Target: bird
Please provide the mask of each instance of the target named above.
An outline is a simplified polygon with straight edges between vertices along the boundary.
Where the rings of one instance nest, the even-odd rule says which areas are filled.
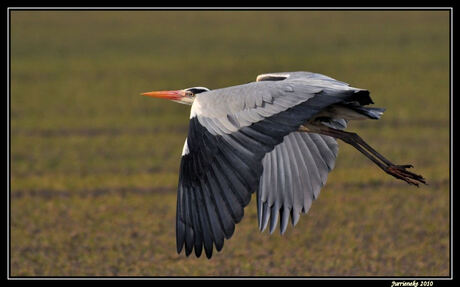
[[[200,86],[177,90],[166,90],[140,93],[144,96],[166,99],[191,106],[188,134],[182,150],[177,191],[176,230],[176,243],[178,255],[184,250],[187,258],[194,250],[196,257],[200,257],[204,248],[207,259],[212,258],[214,246],[219,253],[222,249],[225,241],[232,237],[236,224],[242,220],[245,207],[249,204],[252,194],[256,191],[258,227],[262,233],[269,226],[270,235],[275,231],[279,219],[280,233],[284,235],[290,218],[292,226],[296,226],[301,214],[307,213],[326,182],[328,174],[334,167],[338,151],[338,139],[354,147],[386,173],[411,185],[427,184],[423,176],[407,171],[412,165],[396,165],[384,157],[362,139],[357,133],[345,131],[350,120],[379,120],[386,109],[368,106],[374,104],[368,90],[353,87],[346,83],[319,73],[299,71],[259,74],[253,82],[213,90]]]

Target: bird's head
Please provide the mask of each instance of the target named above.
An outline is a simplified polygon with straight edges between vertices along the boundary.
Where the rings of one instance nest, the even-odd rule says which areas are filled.
[[[156,91],[143,93],[140,95],[158,98],[168,99],[178,103],[189,105],[192,105],[194,100],[196,96],[196,94],[209,91],[209,89],[204,87],[193,87],[189,88],[180,90],[160,91]]]

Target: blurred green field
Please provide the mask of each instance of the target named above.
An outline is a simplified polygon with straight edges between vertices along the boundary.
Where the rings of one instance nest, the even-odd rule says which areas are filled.
[[[11,11],[11,276],[366,276],[449,276],[449,11],[71,11]],[[217,88],[253,81],[261,73],[298,70],[318,72],[369,90],[377,106],[388,108],[382,120],[352,123],[350,129],[357,132],[380,152],[398,164],[413,163],[415,172],[424,175],[430,184],[418,189],[388,176],[355,150],[341,142],[336,167],[308,215],[303,215],[295,229],[289,228],[285,235],[260,233],[257,227],[255,197],[245,211],[245,216],[224,248],[210,260],[176,254],[175,239],[176,189],[180,156],[188,126],[189,106],[139,96],[140,92],[201,86]]]

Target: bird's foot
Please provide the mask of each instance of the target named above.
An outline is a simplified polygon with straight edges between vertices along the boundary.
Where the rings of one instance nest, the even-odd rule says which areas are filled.
[[[405,181],[409,184],[414,185],[418,187],[420,183],[427,184],[423,176],[415,174],[405,169],[407,168],[411,168],[414,166],[410,165],[388,165],[386,169],[385,168],[385,172],[397,178]]]

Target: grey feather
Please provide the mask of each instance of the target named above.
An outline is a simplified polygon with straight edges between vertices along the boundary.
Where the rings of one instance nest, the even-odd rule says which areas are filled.
[[[270,208],[268,204],[268,202],[263,202],[262,205],[262,222],[260,226],[259,227],[260,230],[263,231],[265,230],[268,224],[270,217]]]
[[[321,121],[321,124],[331,128],[343,130],[344,129],[347,127],[347,122],[345,119],[337,118],[328,118],[325,120]]]
[[[287,227],[289,220],[290,214],[290,210],[289,206],[283,206],[280,211],[280,234],[284,234],[287,228]]]
[[[279,204],[280,203],[276,202],[271,206],[270,215],[270,224],[269,231],[271,235],[274,231],[276,227],[278,221],[279,211]]]
[[[263,183],[259,185],[258,194],[258,198],[259,202],[257,206],[262,209],[258,212],[259,230],[264,231],[270,221],[270,234],[274,231],[279,215],[280,219],[280,231],[282,235],[286,230],[289,216],[293,225],[297,224],[301,212],[306,213],[309,209],[313,200],[317,198],[320,190],[325,182],[328,172],[333,168],[337,154],[337,144],[334,138],[321,135],[297,132],[294,132],[284,137],[283,142],[276,146],[271,152],[267,153],[262,161],[264,168],[260,181]]]
[[[262,192],[258,192],[257,195],[257,201],[258,207],[257,211],[258,215],[258,224],[260,230],[263,222],[263,215],[264,213],[263,208],[264,200],[262,197]],[[269,178],[268,176],[259,182],[261,191],[262,190],[266,190],[268,186],[269,182]],[[263,162],[264,169],[270,170],[271,168],[271,161],[270,157],[264,157]]]
[[[311,182],[313,198],[316,199],[318,193],[319,194],[320,187],[322,186],[321,181],[320,173],[316,164],[316,162],[308,146],[310,144],[310,140],[307,134],[301,134],[301,137],[305,144],[301,146],[303,154],[305,158],[305,161],[307,169],[308,169]]]
[[[287,149],[287,144],[279,145],[283,161],[285,173],[285,181],[283,193],[282,197],[283,199],[282,210],[280,210],[280,233],[283,234],[286,229],[289,217],[290,209],[293,203],[293,197],[294,183],[292,171],[291,167],[291,163],[285,159],[290,159],[289,153]]]
[[[290,161],[292,168],[291,170],[292,174],[294,187],[293,191],[293,202],[291,212],[291,221],[293,226],[295,226],[300,218],[299,216],[302,209],[302,206],[304,194],[303,190],[307,186],[303,180],[304,176],[302,176],[300,172],[301,168],[301,163],[294,160],[295,161]],[[301,157],[302,155],[299,153],[298,148],[292,140],[287,140],[286,145],[289,153],[289,158],[292,159]]]
[[[317,134],[310,134],[311,139],[313,140],[318,150],[321,157],[324,161],[326,164],[328,168],[328,170],[332,170],[334,166],[336,155],[333,154],[329,147],[326,143],[321,135]]]
[[[325,161],[321,155],[317,145],[316,144],[313,140],[311,135],[309,135],[306,139],[308,143],[310,153],[314,159],[316,168],[317,168],[321,181],[321,187],[325,184],[327,177],[327,172],[323,172],[329,170],[329,169]]]
[[[286,110],[308,100],[318,93],[322,90],[321,84],[330,86],[329,82],[314,78],[308,78],[300,79],[294,77],[292,81],[288,79],[281,82],[271,82],[267,81],[257,82],[215,90],[198,94],[192,106],[191,117],[196,116],[201,124],[205,127],[213,134],[217,132],[224,133],[234,132],[238,129],[234,127],[230,130],[226,125],[227,130],[214,127],[218,122],[209,121],[207,118],[228,118],[234,126],[244,127]],[[335,85],[337,89],[351,89],[347,86]],[[234,124],[237,120],[238,125]]]

